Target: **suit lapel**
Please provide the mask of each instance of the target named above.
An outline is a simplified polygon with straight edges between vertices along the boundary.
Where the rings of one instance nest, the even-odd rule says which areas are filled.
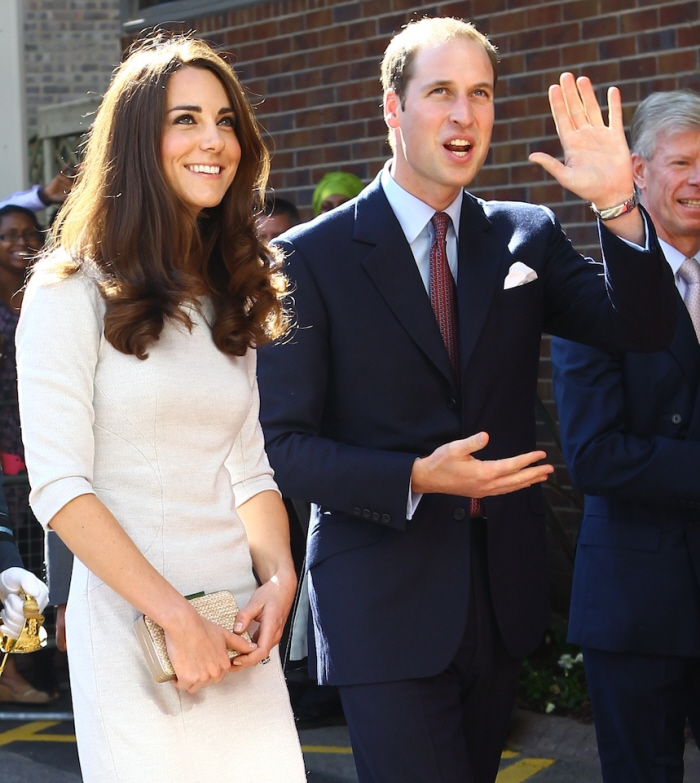
[[[363,267],[395,316],[414,342],[443,375],[456,387],[446,348],[444,344],[426,291],[414,260],[412,252],[403,232],[382,190],[379,176],[356,201],[354,240],[371,246],[362,262]]]
[[[465,191],[460,222],[458,273],[458,301],[459,323],[460,367],[463,375],[482,330],[490,308],[495,288],[504,275],[500,271],[502,264],[502,259],[506,246],[503,242],[498,242],[490,221],[486,216],[480,204],[469,194]]]

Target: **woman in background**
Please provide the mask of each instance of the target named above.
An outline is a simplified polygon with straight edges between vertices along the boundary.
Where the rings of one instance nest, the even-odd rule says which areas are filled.
[[[20,406],[33,509],[42,524],[56,531],[76,556],[65,620],[80,763],[85,781],[241,781],[303,783],[305,772],[276,648],[296,588],[285,512],[264,452],[258,413],[255,347],[282,332],[284,283],[275,255],[257,238],[253,218],[264,193],[269,164],[252,112],[232,69],[209,46],[193,38],[156,36],[140,44],[116,72],[93,125],[78,180],[54,224],[49,251],[35,268],[26,292],[17,337]],[[141,612],[163,627],[176,681],[158,685],[152,680],[132,627]],[[229,589],[241,607],[234,634],[201,618],[183,595]],[[239,635],[249,628],[254,644]],[[227,649],[242,653],[230,662]]]
[[[34,212],[22,206],[7,204],[0,208],[0,464],[5,475],[17,475],[25,471],[24,452],[21,438],[17,396],[17,381],[15,357],[15,335],[28,266],[43,245],[43,236]],[[43,535],[29,509],[27,484],[23,482],[4,487],[1,515],[5,515],[5,526],[0,519],[0,526],[8,530],[22,531],[24,541],[28,536],[28,528],[37,526],[37,534]],[[45,704],[53,699],[53,695],[30,684],[18,670],[14,657],[9,657],[0,684],[0,703]],[[11,591],[0,583],[0,601],[5,593],[17,596],[17,580],[12,581],[13,572],[7,576],[15,589]],[[13,613],[12,602],[17,602],[17,623],[21,614],[20,597],[10,598],[6,612]],[[43,674],[50,673],[49,659],[42,656]],[[22,565],[13,540],[9,549],[15,551],[15,565]]]

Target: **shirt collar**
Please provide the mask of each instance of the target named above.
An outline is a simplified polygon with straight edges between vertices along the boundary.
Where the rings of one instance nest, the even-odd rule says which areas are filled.
[[[674,275],[677,275],[679,269],[686,257],[678,250],[673,246],[666,242],[662,238],[657,239],[666,259],[672,269]]]
[[[395,181],[390,172],[391,161],[387,161],[381,175],[381,184],[388,201],[397,218],[409,244],[413,243],[432,218],[436,210],[404,189]],[[458,195],[449,206],[442,211],[450,216],[456,235],[459,236],[460,217],[464,191],[460,189]]]

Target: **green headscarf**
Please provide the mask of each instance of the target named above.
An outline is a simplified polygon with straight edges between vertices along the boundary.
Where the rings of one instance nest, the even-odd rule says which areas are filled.
[[[320,181],[314,191],[312,199],[312,204],[314,215],[319,216],[322,202],[330,195],[338,194],[346,196],[350,199],[358,195],[363,190],[364,185],[360,179],[353,174],[339,171],[326,174]]]

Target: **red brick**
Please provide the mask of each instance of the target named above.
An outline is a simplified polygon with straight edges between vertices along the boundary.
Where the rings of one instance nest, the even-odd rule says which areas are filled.
[[[559,46],[576,42],[581,40],[581,34],[580,25],[572,22],[567,22],[566,24],[550,26],[544,30],[544,44],[546,47]]]
[[[507,6],[507,0],[480,0],[477,5],[479,14],[482,15],[491,15],[506,10]]]
[[[686,51],[681,51],[660,55],[658,59],[660,73],[669,74],[691,71],[698,67],[698,51],[688,50]]]
[[[526,16],[528,27],[532,27],[549,26],[562,20],[561,5],[560,1],[552,4],[542,4],[534,8],[528,10]]]
[[[510,142],[510,143],[494,145],[492,149],[494,164],[513,163],[521,162],[527,158],[526,145],[521,142]]]
[[[619,26],[619,17],[616,15],[584,20],[582,22],[582,38],[585,40],[597,40],[618,34]]]
[[[601,59],[616,59],[633,56],[637,53],[637,40],[635,36],[627,36],[608,39],[599,43],[599,55]]]
[[[659,16],[657,8],[651,8],[622,15],[620,20],[621,26],[622,33],[652,30],[658,27],[658,18]]]
[[[535,70],[548,69],[561,66],[562,62],[561,49],[553,48],[547,48],[527,55],[526,60],[527,70]]]
[[[592,42],[583,43],[565,47],[563,48],[562,65],[571,67],[577,71],[576,66],[585,63],[592,63],[598,61],[598,43]]]
[[[698,41],[700,38],[700,24],[693,24],[695,25],[686,26],[679,28],[677,32],[678,38],[678,43],[680,47],[697,47]]]
[[[351,41],[366,41],[377,36],[377,20],[373,18],[374,19],[365,19],[361,21],[349,24],[347,27],[347,39]]]
[[[339,43],[344,42],[348,39],[347,31],[345,27],[341,25],[337,25],[323,29],[318,32],[319,38],[319,45],[324,46],[333,46]]]
[[[571,21],[577,21],[582,19],[595,17],[601,15],[603,10],[602,6],[608,2],[608,0],[577,0],[574,2],[567,2],[562,5],[562,16],[564,20]]]
[[[668,3],[660,7],[660,24],[662,27],[683,25],[692,22],[697,22],[700,17],[700,4],[695,0],[690,2],[676,3]]]
[[[652,57],[639,57],[633,59],[624,61],[620,63],[620,75],[623,80],[639,78],[644,78],[655,75],[656,71],[656,58]]]

